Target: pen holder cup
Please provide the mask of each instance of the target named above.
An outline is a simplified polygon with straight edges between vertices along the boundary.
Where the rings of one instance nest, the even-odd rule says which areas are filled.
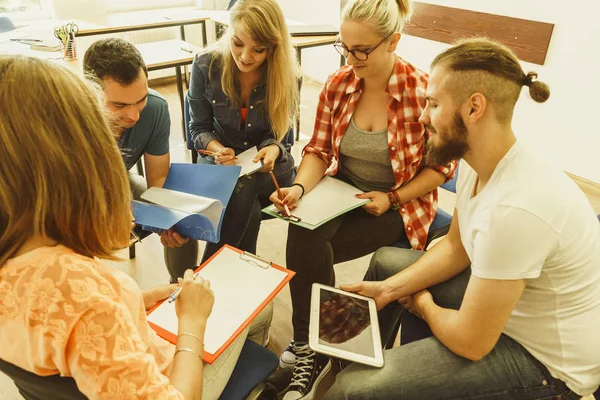
[[[77,59],[77,48],[75,39],[69,39],[65,42],[67,43],[61,41],[61,48],[64,61],[65,60],[73,60]]]

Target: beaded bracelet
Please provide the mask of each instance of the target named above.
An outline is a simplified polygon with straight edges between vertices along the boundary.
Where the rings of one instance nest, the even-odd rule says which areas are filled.
[[[402,204],[399,196],[395,190],[393,190],[387,193],[389,202],[390,202],[390,208],[395,211],[396,211],[400,208]]]

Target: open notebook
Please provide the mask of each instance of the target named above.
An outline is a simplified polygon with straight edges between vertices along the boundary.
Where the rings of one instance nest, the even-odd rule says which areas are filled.
[[[299,222],[293,219],[287,218],[280,214],[273,204],[261,210],[265,213],[285,220],[289,222],[303,227],[312,230],[318,227],[336,217],[361,206],[369,202],[371,200],[355,198],[355,194],[363,192],[351,185],[335,178],[326,175],[315,187],[300,200],[297,208],[291,212],[293,216],[300,219]]]
[[[226,245],[196,270],[204,278],[210,281],[210,285],[215,297],[215,302],[206,326],[204,360],[212,364],[219,356],[288,282],[296,273]],[[164,301],[148,312],[147,319],[150,325],[159,335],[172,343],[176,343],[178,322],[175,310],[175,302],[171,303]]]
[[[172,228],[183,237],[214,242],[218,242],[220,237],[220,229],[223,215],[236,183],[241,169],[239,166],[225,166],[194,164],[183,164],[173,163],[170,167],[169,173],[162,188],[153,187],[144,192],[141,197],[147,202],[133,201],[133,211],[136,223],[144,229],[160,234],[165,230]]]
[[[257,147],[253,147],[237,155],[237,159],[235,165],[242,168],[239,176],[250,175],[260,170],[263,166],[262,160],[255,163],[252,161],[258,152]]]

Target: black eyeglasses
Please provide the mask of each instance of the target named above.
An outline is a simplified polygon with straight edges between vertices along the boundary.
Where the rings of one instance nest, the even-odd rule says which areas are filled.
[[[348,58],[348,55],[351,54],[359,61],[366,61],[369,55],[374,51],[392,35],[389,35],[383,39],[383,40],[373,47],[369,49],[363,50],[349,50],[346,46],[342,44],[340,37],[333,45],[337,52],[343,56],[343,57]]]

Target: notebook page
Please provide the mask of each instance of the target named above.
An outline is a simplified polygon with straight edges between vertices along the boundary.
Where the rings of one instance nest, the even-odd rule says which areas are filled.
[[[253,147],[237,155],[237,159],[235,165],[242,168],[239,176],[248,175],[253,173],[262,168],[262,163],[263,162],[259,161],[255,163],[252,161],[258,152],[257,147]]]
[[[155,204],[191,214],[196,213],[205,215],[211,222],[213,226],[217,227],[221,216],[223,207],[219,200],[211,199],[204,197],[168,189],[156,187],[152,187],[140,195],[142,199]]]

